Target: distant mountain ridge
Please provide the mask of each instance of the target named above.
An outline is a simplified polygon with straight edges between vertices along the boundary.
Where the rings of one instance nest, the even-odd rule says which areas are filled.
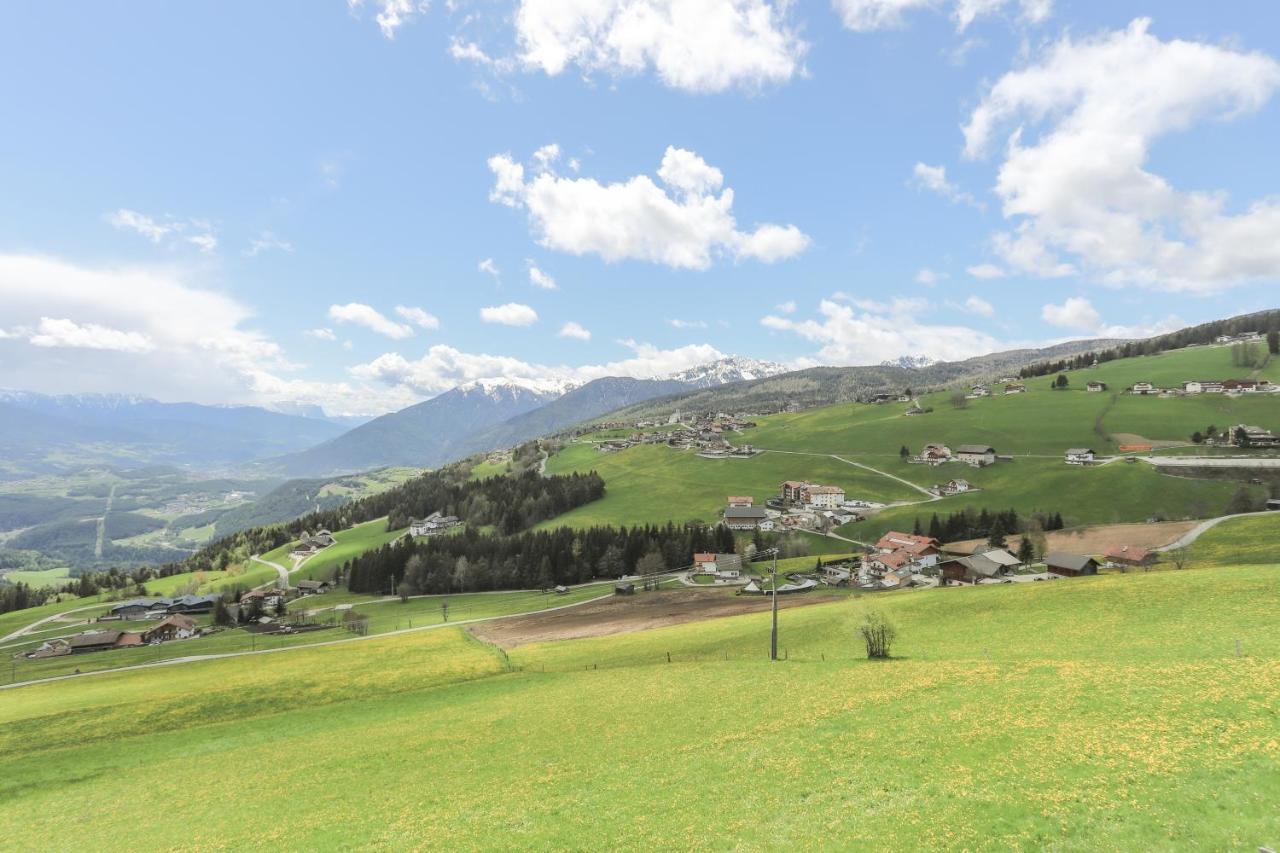
[[[664,395],[776,375],[788,370],[784,365],[741,357],[729,357],[656,378],[605,377],[581,384],[566,380],[503,379],[499,378],[473,380],[424,402],[378,418],[317,447],[263,462],[264,469],[292,477],[310,477],[403,465],[433,467],[476,453],[512,446],[600,416],[606,412]]]
[[[46,395],[27,391],[0,391],[0,477],[64,470],[82,464],[169,464],[200,467],[219,467],[239,464],[267,455],[285,453],[329,439],[345,430],[341,424],[275,412],[253,406],[211,406],[192,403],[166,403],[135,395],[107,394]]]

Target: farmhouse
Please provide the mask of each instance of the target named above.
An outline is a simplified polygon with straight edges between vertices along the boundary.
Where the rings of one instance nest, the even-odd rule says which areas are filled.
[[[1095,393],[1105,392],[1108,387],[1106,382],[1094,380],[1086,383],[1086,392]]]
[[[974,555],[980,555],[998,564],[1010,572],[1022,567],[1022,562],[1015,556],[1007,550],[993,546],[987,545],[980,547],[974,551]]]
[[[1004,386],[1004,393],[1007,395],[1025,393],[1026,389],[1025,384],[1021,383],[1011,383]]]
[[[207,613],[212,611],[219,596],[213,595],[198,596],[194,595],[184,595],[184,596],[171,600],[166,608],[168,613]]]
[[[933,549],[933,552],[940,553],[938,540],[932,537],[916,534],[888,531],[877,542],[875,546],[880,553],[888,553],[906,547],[921,549]]]
[[[302,594],[321,594],[329,592],[331,588],[330,582],[326,580],[301,580],[297,582],[297,587]]]
[[[752,507],[755,499],[751,496],[729,496],[727,499],[727,505],[731,507]]]
[[[1155,387],[1152,383],[1145,381],[1134,383],[1130,390],[1132,394],[1139,395],[1149,395],[1159,393],[1159,389]]]
[[[937,443],[930,443],[925,445],[920,454],[915,460],[923,463],[933,465],[938,465],[950,460],[952,456],[952,451],[945,445]]]
[[[951,560],[941,565],[940,574],[946,580],[964,581],[970,583],[992,582],[1013,574],[1013,569],[993,559],[986,554],[976,554]]]
[[[966,444],[957,447],[955,457],[959,461],[978,467],[995,464],[996,459],[996,452],[993,446]]]
[[[935,485],[929,490],[938,496],[948,496],[965,493],[976,489],[969,481],[962,479],[953,479],[945,483]]]
[[[765,509],[761,507],[740,507],[730,506],[725,509],[723,514],[724,524],[732,530],[756,530],[767,518],[767,514]]]
[[[1183,391],[1187,394],[1214,393],[1222,393],[1224,390],[1224,382],[1215,380],[1200,380],[1196,381],[1187,381],[1183,383]]]
[[[138,646],[142,644],[142,635],[135,632],[108,630],[109,631],[87,632],[71,637],[68,644],[71,653],[76,653],[105,650],[125,647]]]
[[[291,555],[307,556],[332,545],[336,541],[330,531],[322,529],[317,531],[314,535],[308,532],[304,532],[300,539],[299,544],[291,550]]]
[[[1280,437],[1261,427],[1243,424],[1239,424],[1232,428],[1230,433],[1234,444],[1239,447],[1265,448],[1272,447],[1280,447]]]
[[[196,621],[190,617],[178,613],[167,617],[147,630],[141,636],[146,643],[158,643],[172,640],[189,638],[197,634]]]
[[[970,393],[966,396],[970,398],[977,398],[989,396],[990,392],[989,388],[984,384],[979,384],[972,386]]]
[[[135,620],[145,618],[149,612],[166,610],[170,603],[170,599],[136,599],[122,603],[111,608],[108,613],[108,617],[129,620]]]
[[[1062,576],[1073,577],[1084,575],[1096,575],[1099,567],[1097,561],[1091,557],[1061,552],[1049,553],[1045,558],[1045,562],[1048,572]]]
[[[239,603],[242,605],[250,605],[255,602],[266,608],[275,608],[279,606],[284,597],[284,591],[277,589],[267,589],[263,590],[254,590],[244,593],[241,597]]]
[[[1125,567],[1150,566],[1155,560],[1155,553],[1147,549],[1135,546],[1121,545],[1107,548],[1103,555],[1108,565]]]
[[[1066,463],[1072,465],[1083,465],[1092,464],[1095,460],[1095,453],[1092,449],[1084,448],[1071,448],[1066,451],[1065,458]]]
[[[413,537],[439,535],[460,524],[461,520],[454,516],[446,516],[437,511],[422,519],[411,520],[409,528],[409,535]]]

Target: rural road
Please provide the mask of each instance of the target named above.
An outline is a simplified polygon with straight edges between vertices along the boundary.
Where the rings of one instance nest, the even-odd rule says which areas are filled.
[[[96,608],[99,604],[96,604],[65,611],[42,618],[19,629],[3,637],[0,637],[0,644],[15,639],[19,639],[23,636],[35,631],[41,625],[59,620],[68,615],[79,612]]]
[[[1136,457],[1143,461],[1158,467],[1206,467],[1229,468],[1280,468],[1280,458],[1223,457],[1179,456],[1153,456],[1149,457]]]
[[[262,559],[257,555],[251,555],[250,560],[268,566],[276,570],[279,576],[278,581],[280,586],[286,588],[289,586],[289,575],[290,571],[276,563]]]
[[[285,653],[301,649],[315,648],[377,639],[417,632],[462,626],[470,624],[538,615],[567,609],[597,602],[614,597],[611,593],[581,601],[535,611],[491,617],[481,617],[413,628],[395,630],[387,632],[271,649],[201,655],[193,655],[141,664],[59,676],[1,685],[0,690],[4,690],[33,685],[128,671],[180,664],[257,655]]]
[[[1280,514],[1273,511],[1260,511],[1222,516],[1202,521],[1178,539],[1169,544],[1153,549],[1158,552],[1164,552],[1187,546],[1195,542],[1201,535],[1224,521],[1235,518],[1258,516],[1275,515],[1280,522]]]
[[[95,547],[95,559],[101,559],[103,555],[105,535],[105,526],[107,518],[112,508],[117,485],[112,483],[104,509],[104,514],[97,520],[97,529]]]

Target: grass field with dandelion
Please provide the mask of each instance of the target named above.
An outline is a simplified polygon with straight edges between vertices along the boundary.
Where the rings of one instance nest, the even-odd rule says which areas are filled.
[[[50,837],[71,848],[128,849],[138,826],[189,849],[377,847],[547,848],[766,847],[1149,849],[1255,847],[1280,842],[1280,723],[1273,698],[1280,689],[1280,568],[1245,566],[867,596],[782,611],[783,662],[767,662],[768,614],[752,614],[609,637],[520,646],[504,654],[451,627],[323,647],[100,675],[0,692],[0,813],[6,849],[36,849]],[[891,661],[867,662],[855,634],[861,611],[882,609],[900,631]],[[217,792],[218,808],[153,783],[157,776],[199,779],[202,790]]]

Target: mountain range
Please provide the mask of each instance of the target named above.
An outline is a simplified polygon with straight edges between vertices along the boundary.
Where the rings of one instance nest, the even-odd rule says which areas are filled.
[[[316,445],[344,432],[348,427],[327,419],[280,413],[253,406],[213,406],[190,403],[166,403],[139,396],[107,394],[46,395],[22,391],[0,391],[0,479],[63,471],[85,464],[133,466],[167,463],[212,468],[231,466]]]
[[[498,379],[472,381],[424,402],[378,418],[318,446],[262,463],[263,471],[291,477],[309,477],[395,465],[432,467],[472,454],[502,448],[565,429],[570,426],[652,398],[786,373],[785,365],[733,356],[656,379],[604,377],[581,385]]]

